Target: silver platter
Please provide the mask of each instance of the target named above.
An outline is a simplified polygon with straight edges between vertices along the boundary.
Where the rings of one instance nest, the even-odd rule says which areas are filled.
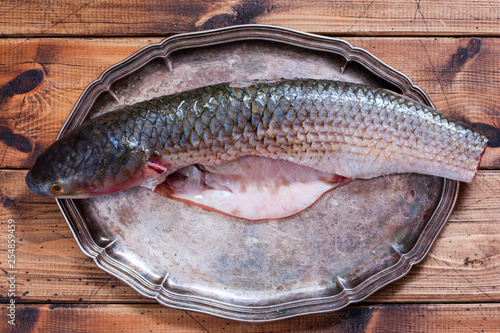
[[[458,182],[435,177],[412,174],[402,174],[365,181],[356,180],[323,196],[314,206],[295,216],[286,219],[251,222],[229,217],[161,197],[146,189],[137,188],[93,199],[57,201],[75,237],[84,253],[95,260],[99,267],[127,283],[141,294],[157,299],[161,304],[243,321],[266,321],[306,314],[336,310],[365,298],[385,285],[401,277],[426,254],[452,210],[458,193]],[[99,79],[90,84],[77,102],[60,135],[95,115],[112,110],[121,105],[215,83],[247,79],[300,78],[334,79],[362,83],[389,89],[431,106],[431,102],[422,90],[412,84],[409,78],[383,63],[372,55],[341,40],[313,35],[271,26],[248,25],[174,36],[158,44],[149,45],[127,59],[106,70]]]

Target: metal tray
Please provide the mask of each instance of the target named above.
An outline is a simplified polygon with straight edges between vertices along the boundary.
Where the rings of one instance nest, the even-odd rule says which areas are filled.
[[[286,219],[251,222],[222,215],[161,197],[146,189],[137,188],[93,199],[57,201],[73,233],[84,253],[95,260],[99,267],[127,283],[140,293],[168,306],[198,311],[232,319],[250,321],[263,321],[339,309],[353,302],[357,302],[408,272],[411,266],[424,257],[451,212],[458,193],[458,182],[435,177],[412,174],[402,174],[365,181],[358,180],[326,194],[312,207],[297,215]],[[270,26],[248,25],[174,36],[158,44],[150,45],[104,72],[99,79],[90,84],[77,102],[60,135],[97,114],[109,111],[120,105],[218,82],[252,79],[292,78],[296,77],[338,79],[387,88],[431,106],[428,97],[406,77],[363,50],[354,47],[343,41]]]

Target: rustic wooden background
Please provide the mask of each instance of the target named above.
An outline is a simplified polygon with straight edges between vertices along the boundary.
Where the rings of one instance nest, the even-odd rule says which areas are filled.
[[[500,105],[500,0],[378,0],[332,1],[244,0],[207,1],[57,0],[0,0],[0,226],[0,267],[4,274],[0,283],[0,330],[24,332],[162,332],[168,330],[178,332],[260,332],[283,331],[318,332],[498,332],[500,328]],[[170,309],[140,295],[122,282],[98,269],[93,262],[82,254],[55,202],[37,197],[30,192],[23,181],[26,171],[44,148],[54,140],[77,99],[86,86],[104,70],[143,47],[173,34],[247,23],[270,24],[342,38],[354,45],[368,50],[383,61],[406,74],[428,94],[438,109],[447,114],[470,123],[490,136],[491,140],[477,178],[473,183],[463,185],[455,211],[424,261],[413,268],[407,276],[384,288],[363,302],[337,312],[306,316],[262,324],[241,323],[188,311]],[[16,220],[16,327],[9,326],[6,307],[9,302],[7,276],[7,219]]]

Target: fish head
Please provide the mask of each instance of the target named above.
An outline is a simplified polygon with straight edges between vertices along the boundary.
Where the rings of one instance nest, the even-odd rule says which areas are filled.
[[[48,147],[38,158],[26,176],[26,182],[29,188],[36,194],[43,197],[58,198],[87,198],[120,191],[139,185],[144,181],[143,167],[145,163],[144,156],[138,147],[133,147],[123,143],[120,137],[116,135],[119,124],[113,127],[113,123],[91,122],[72,131]]]

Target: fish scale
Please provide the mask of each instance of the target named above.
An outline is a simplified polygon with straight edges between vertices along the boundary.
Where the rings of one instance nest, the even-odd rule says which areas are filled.
[[[387,174],[410,172],[429,174],[467,182],[472,181],[488,139],[466,125],[451,120],[430,108],[388,91],[352,83],[324,80],[294,79],[224,83],[160,97],[121,108],[99,116],[73,130],[51,146],[41,155],[27,176],[27,182],[36,193],[47,194],[46,187],[54,183],[75,183],[93,195],[100,193],[100,185],[120,189],[124,186],[134,186],[151,181],[147,165],[152,163],[163,176],[154,181],[162,181],[169,174],[189,165],[198,164],[212,166],[248,155],[268,157],[305,165],[321,171],[350,178],[371,178]]]

